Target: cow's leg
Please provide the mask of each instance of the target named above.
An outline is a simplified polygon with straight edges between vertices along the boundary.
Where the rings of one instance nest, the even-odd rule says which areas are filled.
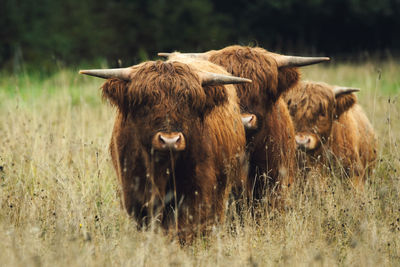
[[[179,238],[182,243],[191,243],[196,236],[200,236],[207,235],[215,224],[217,222],[223,223],[224,219],[225,206],[227,199],[227,180],[225,175],[220,175],[213,162],[208,160],[195,166],[195,172],[193,177],[185,177],[186,181],[190,180],[194,183],[183,183],[179,190],[182,194],[182,200],[179,208],[178,223],[178,234]]]

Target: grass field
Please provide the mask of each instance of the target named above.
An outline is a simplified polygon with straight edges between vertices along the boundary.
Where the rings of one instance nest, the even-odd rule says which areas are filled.
[[[76,70],[60,70],[48,79],[36,75],[0,76],[0,266],[109,266],[113,265],[134,266],[159,266],[163,265],[182,266],[253,266],[276,265],[316,266],[353,265],[357,266],[400,265],[400,114],[399,94],[400,90],[400,64],[390,61],[380,63],[368,62],[361,64],[328,64],[303,68],[303,79],[326,81],[332,84],[360,87],[359,99],[376,130],[380,143],[378,163],[375,172],[369,179],[364,193],[357,193],[348,184],[337,177],[323,177],[313,174],[305,181],[298,181],[290,195],[291,208],[284,212],[270,212],[256,225],[249,215],[239,227],[234,218],[223,225],[217,226],[208,240],[197,239],[193,246],[181,248],[176,241],[171,241],[157,229],[139,231],[120,207],[115,174],[111,164],[108,147],[115,112],[107,103],[102,103],[99,90],[102,80],[78,75]]]

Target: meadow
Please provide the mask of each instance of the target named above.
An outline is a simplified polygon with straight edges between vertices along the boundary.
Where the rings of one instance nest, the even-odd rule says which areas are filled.
[[[357,266],[400,265],[400,149],[400,105],[399,101],[400,83],[400,64],[393,60],[371,61],[356,64],[334,62],[302,68],[302,79],[324,81],[332,84],[362,88],[358,98],[376,130],[379,141],[378,163],[373,174],[369,177],[364,192],[357,192],[347,181],[333,175],[312,174],[305,180],[299,178],[289,197],[290,208],[282,212],[270,211],[262,212],[262,219],[256,222],[248,214],[239,224],[235,216],[215,228],[208,239],[197,238],[192,246],[181,247],[177,241],[172,241],[156,227],[144,231],[138,230],[135,224],[120,207],[116,176],[112,166],[108,148],[115,112],[109,104],[102,102],[99,89],[103,80],[79,75],[77,69],[60,69],[48,78],[39,74],[0,75],[0,266],[199,266],[269,266],[273,265],[322,266],[352,265]]]

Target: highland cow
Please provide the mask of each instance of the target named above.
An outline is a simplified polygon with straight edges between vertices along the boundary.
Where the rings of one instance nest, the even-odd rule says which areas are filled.
[[[377,155],[377,143],[374,131],[367,117],[361,107],[357,102],[354,92],[360,89],[332,86],[325,83],[309,82],[301,82],[294,88],[288,92],[285,96],[289,110],[294,122],[296,133],[296,142],[299,149],[306,152],[306,168],[315,165],[319,166],[323,165],[331,167],[335,166],[342,170],[347,177],[352,177],[353,183],[356,187],[361,188],[364,183],[366,174],[370,172],[374,166]]]
[[[223,67],[231,74],[240,77],[247,77],[253,80],[251,84],[239,84],[235,86],[240,99],[241,111],[243,115],[242,120],[246,128],[247,150],[249,157],[249,172],[248,185],[253,191],[253,199],[258,200],[262,199],[267,191],[273,197],[269,199],[273,205],[281,196],[282,190],[286,190],[293,183],[296,169],[296,144],[294,139],[295,131],[286,105],[280,95],[297,83],[300,75],[296,67],[313,64],[328,60],[330,58],[309,58],[285,56],[269,52],[264,49],[257,47],[230,46],[220,50],[213,50],[203,53],[192,53],[188,54],[174,53],[159,53],[159,55],[177,59],[181,57],[200,58],[208,60]]]
[[[128,213],[135,217],[139,225],[148,225],[150,218],[156,218],[165,229],[177,231],[182,242],[190,241],[196,233],[205,233],[213,224],[224,221],[224,211],[229,193],[233,184],[244,182],[238,180],[247,178],[245,158],[245,134],[242,124],[235,88],[228,84],[250,82],[250,80],[231,76],[218,66],[206,68],[178,62],[165,62],[157,61],[144,63],[128,68],[118,69],[81,71],[81,73],[109,79],[102,86],[103,97],[117,107],[117,114],[112,134],[110,148],[112,159],[121,187],[123,204]],[[213,69],[214,73],[206,72]]]

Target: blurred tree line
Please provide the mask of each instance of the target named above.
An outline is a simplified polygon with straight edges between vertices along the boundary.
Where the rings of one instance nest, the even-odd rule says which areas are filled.
[[[19,64],[38,65],[45,69],[50,69],[56,64],[74,65],[105,58],[109,65],[115,67],[120,59],[124,66],[149,58],[154,58],[158,51],[201,51],[220,48],[230,44],[259,45],[271,50],[299,54],[320,54],[331,55],[359,53],[365,51],[374,52],[388,50],[395,52],[400,49],[400,0],[244,0],[189,0],[185,1],[171,0],[27,0],[0,0],[0,67],[11,69]]]

